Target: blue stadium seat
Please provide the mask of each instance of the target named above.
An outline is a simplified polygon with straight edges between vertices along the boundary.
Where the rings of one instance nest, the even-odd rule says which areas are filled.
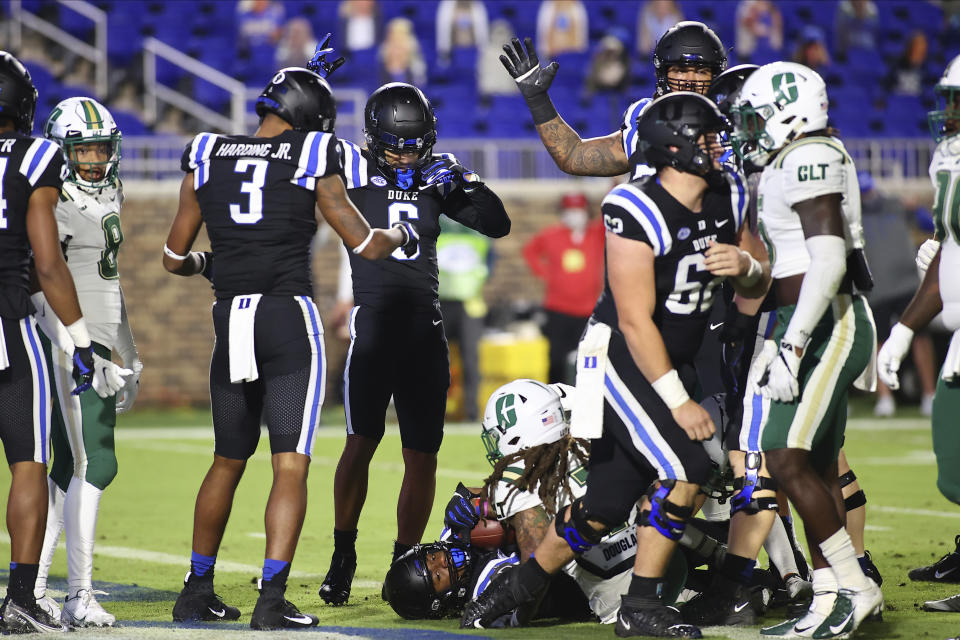
[[[150,132],[144,122],[134,113],[121,110],[111,110],[118,127],[124,136],[137,136],[150,134]]]

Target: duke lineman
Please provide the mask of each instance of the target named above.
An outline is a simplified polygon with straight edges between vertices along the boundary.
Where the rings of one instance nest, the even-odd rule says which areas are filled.
[[[931,112],[929,116],[931,131],[938,143],[929,168],[929,174],[937,193],[934,207],[935,239],[924,244],[918,257],[921,266],[928,266],[923,282],[878,355],[879,376],[893,390],[899,387],[898,369],[909,348],[915,331],[924,327],[942,310],[944,324],[955,332],[937,385],[932,414],[933,443],[938,465],[938,487],[944,496],[960,505],[960,442],[957,435],[956,416],[960,401],[960,289],[955,279],[960,266],[960,218],[958,212],[960,196],[956,191],[960,179],[960,104],[960,55],[950,62],[935,90],[944,102],[939,110]],[[910,579],[947,582],[956,579],[951,575],[957,567],[956,552],[944,556],[936,565],[910,571]],[[945,599],[925,602],[923,609],[933,611],[960,611],[960,594]]]
[[[130,328],[119,281],[117,253],[123,238],[119,214],[123,199],[122,187],[117,173],[120,154],[121,133],[106,107],[87,97],[72,97],[57,104],[45,125],[45,136],[59,144],[65,152],[69,173],[61,191],[56,213],[60,237],[94,344],[94,351],[107,360],[113,351],[119,355],[125,367],[133,371],[117,398],[100,398],[93,394],[71,395],[71,357],[63,350],[65,330],[41,293],[34,294],[33,300],[44,337],[44,345],[51,368],[51,386],[56,390],[53,441],[55,455],[49,478],[49,515],[35,594],[43,607],[55,615],[59,607],[45,592],[46,582],[61,530],[66,528],[69,590],[61,616],[62,623],[76,627],[113,625],[116,619],[97,602],[92,588],[93,548],[100,496],[118,472],[113,439],[117,413],[130,409],[136,396],[142,368]]]

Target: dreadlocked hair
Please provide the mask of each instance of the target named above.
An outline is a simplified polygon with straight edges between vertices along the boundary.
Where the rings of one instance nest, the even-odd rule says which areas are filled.
[[[509,480],[510,488],[506,500],[516,492],[531,492],[538,488],[538,494],[548,514],[553,517],[556,513],[558,505],[569,504],[574,499],[569,483],[569,471],[573,466],[570,461],[570,455],[581,465],[586,465],[589,455],[589,441],[566,435],[554,442],[542,444],[515,452],[497,460],[492,473],[484,482],[483,493],[489,505],[495,504],[494,495],[497,486],[507,468],[521,461],[524,468],[518,478]]]

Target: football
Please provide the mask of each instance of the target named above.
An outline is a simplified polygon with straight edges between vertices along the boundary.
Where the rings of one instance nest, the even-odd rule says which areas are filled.
[[[498,520],[494,519],[481,519],[471,532],[471,544],[480,548],[490,550],[498,548],[502,545],[504,537],[504,529]]]

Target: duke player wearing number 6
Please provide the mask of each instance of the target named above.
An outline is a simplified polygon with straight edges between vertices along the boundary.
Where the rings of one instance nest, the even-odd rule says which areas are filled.
[[[384,261],[366,262],[351,255],[354,303],[349,322],[351,340],[344,376],[344,390],[347,437],[334,479],[335,549],[319,595],[328,604],[339,605],[347,602],[356,565],[357,524],[366,496],[369,464],[384,433],[386,409],[393,395],[400,429],[405,470],[398,501],[398,529],[393,555],[394,560],[421,540],[433,504],[436,460],[442,437],[447,391],[450,381],[448,351],[438,297],[437,238],[440,232],[439,218],[441,213],[487,236],[497,238],[509,233],[510,221],[499,198],[450,154],[433,155],[437,123],[430,102],[418,88],[401,82],[384,85],[371,95],[365,107],[365,149],[342,140],[343,177],[351,200],[373,226],[412,223],[421,237],[419,250],[412,254],[395,252]]]
[[[173,610],[174,621],[238,619],[240,611],[223,603],[213,592],[214,564],[230,511],[234,492],[259,439],[261,414],[265,417],[269,433],[274,479],[266,510],[266,550],[259,596],[250,624],[256,629],[315,626],[318,618],[300,612],[285,597],[286,583],[306,509],[306,477],[323,398],[325,367],[322,330],[317,309],[311,299],[310,242],[317,229],[315,207],[355,254],[368,259],[384,258],[398,249],[405,256],[417,253],[417,233],[407,222],[398,221],[389,229],[372,229],[349,201],[339,174],[341,169],[334,129],[336,110],[333,94],[322,76],[303,68],[280,70],[257,100],[256,111],[262,120],[254,136],[222,136],[206,133],[198,134],[184,152],[180,205],[164,248],[164,267],[183,277],[200,273],[212,281],[216,298],[212,313],[216,338],[210,369],[210,390],[216,444],[214,461],[202,484],[196,502],[191,567]],[[213,253],[189,251],[202,224],[207,226]]]

